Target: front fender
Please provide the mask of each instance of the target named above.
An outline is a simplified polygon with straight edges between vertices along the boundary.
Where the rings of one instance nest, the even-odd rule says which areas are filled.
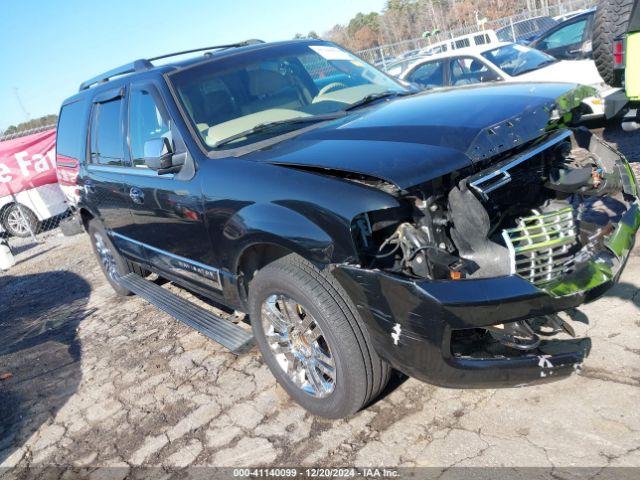
[[[238,211],[227,221],[223,228],[220,249],[227,257],[224,262],[233,272],[237,271],[240,259],[245,250],[256,244],[274,244],[288,249],[317,264],[327,264],[339,259],[344,260],[355,255],[350,235],[350,219],[345,219],[329,212],[324,212],[322,221],[317,222],[293,208],[300,207],[300,205],[269,204],[253,204]],[[306,213],[315,211],[316,215],[323,213],[317,211],[317,206]]]

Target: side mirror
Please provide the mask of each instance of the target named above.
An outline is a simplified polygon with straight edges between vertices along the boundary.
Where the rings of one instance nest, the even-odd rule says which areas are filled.
[[[184,159],[182,155],[176,155],[171,141],[166,137],[162,137],[147,141],[144,145],[144,161],[148,168],[156,171],[160,174],[174,173],[178,171],[184,163]]]

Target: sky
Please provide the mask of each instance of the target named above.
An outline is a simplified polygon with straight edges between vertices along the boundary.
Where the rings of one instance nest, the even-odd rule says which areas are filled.
[[[0,130],[29,119],[58,111],[62,101],[76,92],[81,82],[98,74],[139,58],[151,57],[171,52],[256,38],[266,41],[286,40],[298,33],[306,34],[312,30],[322,34],[338,23],[346,23],[358,12],[381,11],[385,0],[91,0],[0,0]]]

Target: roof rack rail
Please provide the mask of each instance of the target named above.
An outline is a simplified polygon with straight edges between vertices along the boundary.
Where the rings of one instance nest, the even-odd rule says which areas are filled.
[[[141,59],[105,72],[86,81],[81,84],[79,90],[85,90],[99,83],[104,83],[117,76],[125,75],[130,73],[147,70],[153,67],[152,61],[159,60],[175,56],[204,51],[227,49],[265,43],[264,41],[256,39],[251,39],[245,41],[232,44],[220,45],[201,48],[182,51],[177,52],[154,57],[147,59]]]
[[[147,70],[153,67],[150,61],[144,59],[140,59],[128,64],[116,68],[103,73],[86,81],[81,84],[79,89],[80,91],[85,90],[96,84],[106,82],[114,77],[131,73],[138,71],[142,71]]]
[[[251,39],[246,41],[230,44],[213,46],[193,49],[172,53],[150,58],[149,61],[154,61],[171,57],[176,56],[204,51],[215,50],[220,50],[232,48],[235,48],[252,45],[265,43],[264,41],[256,39]]]

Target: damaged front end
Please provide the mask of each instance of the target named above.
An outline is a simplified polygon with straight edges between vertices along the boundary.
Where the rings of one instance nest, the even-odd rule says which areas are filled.
[[[558,129],[547,132],[538,140],[489,158],[476,158],[471,169],[456,172],[402,193],[404,208],[363,214],[352,222],[353,237],[360,255],[360,266],[342,265],[334,271],[367,321],[380,354],[405,373],[440,385],[467,386],[527,383],[536,379],[555,377],[575,371],[590,347],[588,339],[575,339],[573,328],[556,314],[599,297],[616,281],[632,248],[640,222],[637,183],[625,158],[587,130]]]

